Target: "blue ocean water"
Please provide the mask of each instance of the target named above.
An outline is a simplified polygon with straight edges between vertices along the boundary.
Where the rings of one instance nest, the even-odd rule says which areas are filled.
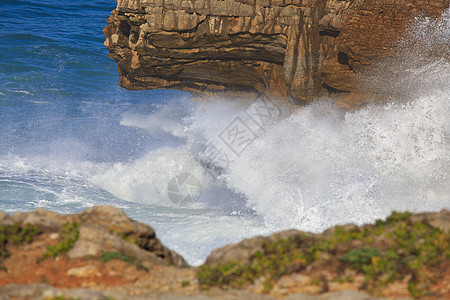
[[[73,213],[93,205],[114,205],[124,209],[131,216],[154,226],[165,243],[184,254],[191,263],[200,263],[214,246],[238,240],[225,230],[208,229],[213,218],[219,227],[221,217],[227,218],[229,211],[224,212],[202,208],[186,208],[174,206],[167,198],[167,181],[156,187],[156,193],[134,186],[130,176],[111,175],[103,180],[94,180],[121,165],[131,165],[150,152],[169,147],[178,148],[185,139],[172,134],[170,130],[195,109],[196,103],[192,102],[188,93],[167,90],[145,91],[128,91],[118,86],[117,64],[107,56],[102,30],[111,11],[115,8],[116,2],[112,0],[83,1],[79,0],[64,1],[48,0],[32,1],[9,0],[0,2],[0,95],[0,209],[9,212],[43,207],[65,213]],[[142,186],[153,184],[152,180],[165,172],[168,163],[162,162],[153,169],[147,170],[153,174],[148,178],[139,168],[131,171],[133,175],[142,179]],[[124,190],[134,190],[129,197],[112,187],[120,186],[123,180]],[[155,122],[153,130],[140,126],[151,120]],[[206,239],[204,230],[212,233]],[[252,235],[251,231],[240,236]],[[186,229],[186,224],[190,224],[191,229]],[[161,195],[164,200],[157,199]]]
[[[3,11],[0,21],[0,74],[1,120],[10,126],[2,129],[2,152],[12,151],[11,145],[17,150],[34,142],[36,147],[47,147],[48,138],[63,133],[67,136],[84,138],[86,146],[103,147],[96,153],[90,153],[93,159],[101,160],[105,157],[121,160],[126,150],[131,157],[140,151],[137,147],[122,149],[117,140],[112,137],[113,132],[91,129],[101,127],[113,127],[118,115],[133,107],[138,111],[152,110],[152,104],[178,97],[189,97],[185,93],[170,91],[133,92],[124,90],[118,86],[117,67],[113,60],[107,57],[108,52],[103,45],[104,37],[101,31],[106,24],[105,18],[114,7],[115,1],[90,1],[90,5],[84,1],[1,1],[0,6]],[[131,143],[140,138],[139,134],[124,130],[120,133],[115,131],[120,128],[114,128],[115,133],[122,134],[121,143]],[[84,128],[80,130],[79,123],[85,123]],[[14,135],[9,134],[14,131]]]
[[[219,146],[221,132],[249,105],[214,99],[202,103],[190,100],[189,94],[176,90],[128,91],[118,86],[117,65],[107,55],[102,31],[110,12],[117,4],[111,0],[79,1],[33,0],[5,0],[0,2],[0,150],[0,210],[11,212],[42,207],[65,213],[77,212],[93,205],[114,205],[123,209],[130,216],[153,226],[164,243],[184,256],[192,264],[200,264],[212,249],[244,238],[290,228],[319,231],[338,223],[363,223],[387,216],[392,209],[420,211],[450,208],[450,188],[448,184],[450,165],[449,145],[450,65],[445,55],[415,66],[399,66],[404,81],[394,85],[393,90],[407,89],[407,100],[394,98],[389,103],[369,106],[359,110],[345,113],[333,107],[332,98],[286,114],[281,120],[260,132],[254,142],[225,168],[219,178],[212,177],[206,168],[211,162],[203,160],[199,152],[212,143]],[[187,207],[175,205],[168,197],[168,187],[173,178],[182,173],[193,174],[201,184],[201,194],[193,205]],[[441,31],[430,35],[427,22],[420,23],[415,31],[418,39],[426,39],[426,47],[433,47],[430,39],[448,44],[449,13],[439,19]]]

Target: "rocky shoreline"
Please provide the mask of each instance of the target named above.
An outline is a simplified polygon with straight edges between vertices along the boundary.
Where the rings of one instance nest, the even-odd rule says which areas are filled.
[[[293,230],[277,233],[267,237],[257,237],[214,250],[201,267],[190,267],[179,254],[162,245],[151,227],[130,219],[120,210],[110,206],[90,208],[78,214],[63,215],[42,209],[28,212],[0,213],[0,299],[377,299],[383,297],[395,299],[399,298],[450,299],[450,211],[446,210],[435,213],[394,213],[385,220],[377,220],[374,225],[357,226],[352,224],[330,228],[321,234],[315,234]]]

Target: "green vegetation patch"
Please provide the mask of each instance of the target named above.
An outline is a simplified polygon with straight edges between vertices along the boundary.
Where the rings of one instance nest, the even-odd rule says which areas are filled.
[[[44,300],[80,300],[80,298],[75,298],[71,297],[67,298],[66,296],[62,295],[55,295],[57,296],[53,296],[44,298]]]
[[[80,300],[80,298],[76,298],[70,297],[69,298],[63,295],[56,295],[58,296],[53,296],[44,298],[44,300]],[[110,297],[106,296],[108,297],[103,297],[100,299],[107,300],[115,300],[115,298]]]
[[[69,223],[63,224],[63,228],[61,234],[61,241],[53,246],[47,246],[47,252],[37,261],[39,262],[49,257],[53,257],[54,258],[58,256],[66,253],[72,249],[79,237],[79,224],[76,222]]]
[[[100,259],[100,261],[104,263],[116,259],[121,260],[128,263],[134,264],[137,268],[142,269],[146,271],[148,271],[148,269],[144,266],[143,266],[141,261],[137,258],[126,255],[119,252],[102,251]]]
[[[182,282],[181,280],[181,285],[182,287],[186,287],[190,285],[190,281],[188,280],[183,280]]]
[[[141,247],[140,242],[139,240],[131,236],[117,232],[114,230],[110,229],[109,232],[115,234],[116,234],[120,237],[125,241],[129,243],[134,244],[140,247]]]
[[[364,271],[363,267],[372,264],[375,258],[378,258],[382,256],[380,251],[376,248],[372,248],[368,246],[364,246],[363,248],[355,249],[350,250],[346,255],[340,258],[343,261],[347,262],[352,268],[360,271]]]
[[[410,212],[402,213],[393,212],[385,221],[377,220],[375,225],[370,225],[359,228],[348,229],[344,227],[337,227],[329,237],[298,235],[272,242],[263,242],[261,246],[263,250],[255,253],[247,264],[237,261],[216,266],[203,265],[198,269],[197,277],[202,288],[206,289],[214,286],[239,288],[252,283],[260,277],[265,277],[264,289],[267,293],[276,281],[283,275],[302,271],[308,266],[319,261],[326,262],[326,265],[338,265],[338,273],[334,281],[343,281],[342,277],[346,269],[351,269],[364,275],[365,281],[362,287],[373,294],[380,294],[384,285],[409,277],[409,291],[412,296],[419,296],[424,295],[434,281],[430,274],[438,274],[440,264],[445,260],[450,259],[450,236],[424,222],[410,222]],[[351,277],[344,280],[351,283]]]
[[[0,226],[0,270],[7,270],[2,264],[4,260],[10,257],[11,253],[8,251],[7,246],[11,244],[15,245],[19,245],[32,242],[35,237],[41,233],[42,233],[42,229],[38,226],[27,224],[22,226],[18,223],[13,224],[15,225],[9,226],[4,225]]]
[[[118,252],[102,251],[102,253],[100,259],[103,262],[108,262],[114,259],[116,259],[124,261],[130,263],[133,261],[133,258],[131,257]]]
[[[205,289],[214,286],[240,288],[249,283],[253,283],[257,279],[266,275],[266,281],[264,282],[265,290],[270,290],[274,281],[278,280],[281,276],[302,270],[312,259],[308,257],[308,254],[301,251],[300,244],[304,242],[306,238],[302,236],[293,236],[287,239],[280,239],[274,242],[263,242],[261,246],[263,250],[257,252],[252,256],[249,264],[244,264],[237,262],[233,262],[213,267],[207,265],[203,265],[198,269],[197,277],[201,286]]]

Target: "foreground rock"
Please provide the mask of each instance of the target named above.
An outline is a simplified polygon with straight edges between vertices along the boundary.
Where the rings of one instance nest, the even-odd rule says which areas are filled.
[[[213,286],[244,288],[254,292],[265,292],[276,298],[281,298],[295,293],[318,294],[336,293],[343,290],[366,291],[372,294],[387,297],[411,297],[450,298],[450,211],[444,210],[439,213],[423,213],[414,215],[410,213],[394,213],[384,221],[378,219],[375,225],[366,225],[361,227],[351,224],[331,228],[319,235],[293,230],[278,233],[268,237],[257,237],[214,250],[197,273],[199,284],[206,288]]]
[[[357,96],[349,97],[344,95],[364,92],[358,84],[368,76],[367,71],[383,58],[394,57],[399,54],[392,51],[394,45],[405,33],[416,18],[434,18],[441,15],[449,6],[449,0],[418,1],[408,0],[318,0],[257,1],[239,0],[174,0],[170,1],[148,0],[118,0],[117,8],[113,12],[104,31],[106,38],[105,44],[118,64],[121,87],[135,90],[164,88],[190,91],[196,94],[225,94],[229,96],[255,96],[260,93],[273,98],[289,99],[294,103],[306,103],[318,96],[339,93],[348,105],[357,105],[362,99]]]
[[[150,226],[132,220],[122,211],[110,206],[94,207],[87,209],[80,214],[64,215],[42,209],[38,209],[31,212],[19,212],[15,213],[11,216],[4,214],[1,216],[0,225],[27,224],[37,226],[46,232],[61,232],[65,224],[76,223],[79,231],[79,235],[72,249],[68,253],[68,258],[78,258],[90,256],[95,257],[99,257],[102,252],[115,252],[141,260],[145,264],[162,264],[173,265],[179,267],[185,267],[188,265],[181,256],[161,244],[154,231]]]
[[[12,215],[0,212],[0,299],[256,299],[285,299],[296,300],[341,299],[368,300],[380,297],[398,298],[421,297],[428,299],[450,299],[450,211],[444,210],[438,213],[411,214],[407,213],[393,213],[386,221],[378,220],[375,225],[356,226],[352,224],[330,228],[322,234],[315,234],[293,230],[277,233],[267,237],[257,237],[214,250],[203,265],[198,268],[189,267],[181,256],[162,245],[150,226],[131,220],[119,209],[108,207],[91,207],[80,214],[63,215],[41,209],[29,212],[17,212]]]
[[[177,295],[165,293],[157,295],[151,293],[143,294],[139,296],[134,296],[126,294],[122,294],[112,290],[108,291],[98,291],[90,289],[58,289],[46,284],[34,284],[30,285],[9,285],[4,287],[0,287],[0,299],[44,299],[48,300],[67,299],[92,300],[142,300],[146,299],[159,300],[210,300],[214,299],[233,300],[238,300],[242,299],[249,300],[275,300],[271,296],[256,294],[243,291],[213,292],[191,295]],[[374,300],[382,298],[372,297],[364,293],[351,291],[339,291],[341,292],[331,293],[319,297],[305,294],[292,294],[285,298],[288,300]]]

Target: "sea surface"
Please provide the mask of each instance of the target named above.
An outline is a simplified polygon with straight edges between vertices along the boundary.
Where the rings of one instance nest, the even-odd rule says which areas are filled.
[[[410,36],[399,42],[398,50],[414,54],[407,62],[383,62],[391,68],[380,67],[379,78],[388,78],[389,86],[384,81],[368,83],[393,92],[388,102],[348,112],[335,108],[332,99],[324,99],[299,110],[292,110],[279,103],[244,103],[215,99],[203,102],[192,101],[188,93],[166,90],[128,91],[118,86],[117,64],[107,56],[102,30],[116,2],[112,0],[72,1],[40,0],[2,0],[0,22],[0,209],[9,212],[45,208],[64,213],[74,213],[94,205],[113,205],[122,209],[133,218],[153,226],[162,242],[182,255],[193,265],[201,264],[212,249],[250,237],[291,228],[318,232],[332,225],[352,222],[360,224],[385,217],[393,210],[430,211],[450,208],[450,152],[449,148],[450,66],[448,59],[450,29],[448,12],[438,20],[418,20]],[[270,122],[262,123],[248,117],[259,104],[270,108]],[[243,124],[252,129],[236,144],[233,134]],[[434,53],[427,57],[428,49]]]

